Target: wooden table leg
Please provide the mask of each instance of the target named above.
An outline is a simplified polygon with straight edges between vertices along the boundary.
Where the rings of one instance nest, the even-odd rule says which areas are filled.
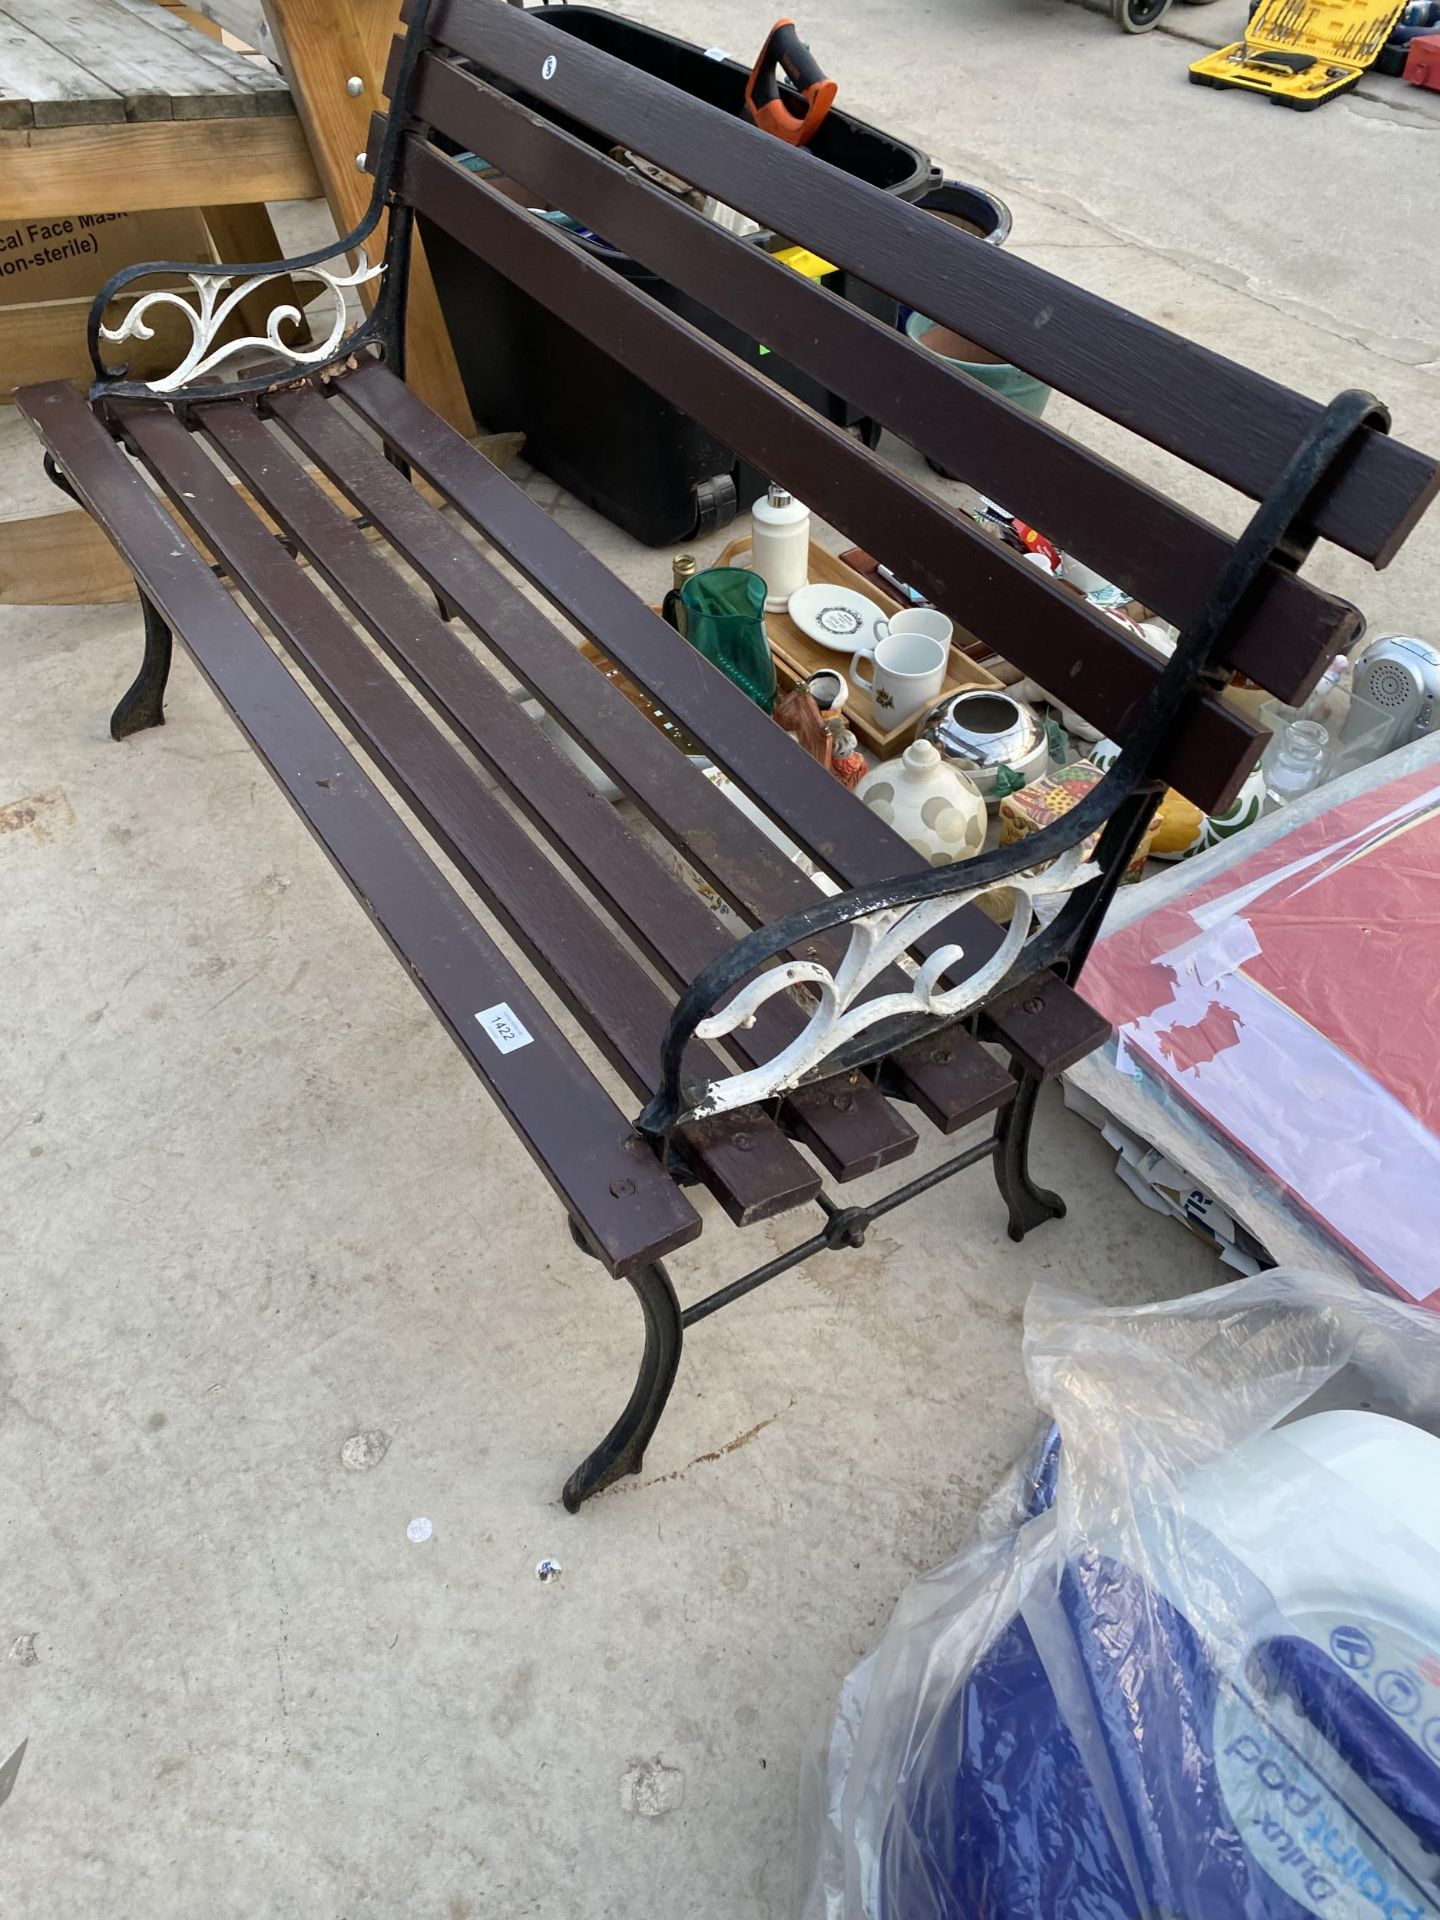
[[[399,0],[263,0],[271,31],[283,53],[285,68],[337,228],[343,232],[358,223],[370,196],[372,178],[357,167],[356,157],[367,145],[371,115],[385,106],[380,87],[390,38],[398,25]],[[427,263],[417,237],[411,265],[407,317],[407,383],[437,412],[468,437],[476,431]],[[371,259],[378,258],[384,225],[370,241]],[[348,91],[351,80],[359,80],[359,92]]]

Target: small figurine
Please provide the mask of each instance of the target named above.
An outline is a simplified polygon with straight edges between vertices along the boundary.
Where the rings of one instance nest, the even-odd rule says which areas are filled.
[[[831,770],[847,788],[853,791],[869,770],[864,755],[859,752],[855,735],[847,729],[842,728],[833,736],[833,755]]]

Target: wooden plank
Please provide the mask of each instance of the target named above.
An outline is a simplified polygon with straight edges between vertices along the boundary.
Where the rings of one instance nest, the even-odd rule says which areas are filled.
[[[178,43],[190,60],[198,59],[217,71],[224,91],[251,98],[252,106],[243,111],[292,113],[287,82],[268,63],[231,52],[213,32],[197,30],[177,9],[172,10],[161,0],[108,0],[110,4],[134,16],[150,30],[161,33]]]
[[[223,404],[197,410],[198,421],[251,492],[256,494],[414,686],[513,797],[530,821],[588,890],[598,891],[605,906],[673,986],[683,986],[732,942],[701,900],[661,862],[540,729],[523,713],[491,672],[336,508],[249,408]],[[914,1149],[917,1137],[868,1082],[817,1087],[789,1120],[841,1180],[871,1172]],[[792,1040],[803,1024],[797,1007],[775,1000],[730,1045],[748,1067],[763,1064]]]
[[[1005,549],[902,474],[592,256],[412,135],[403,146],[405,188],[439,224],[596,345],[644,371],[645,382],[732,445],[932,598],[957,606],[966,627],[1072,705],[1104,733],[1123,739],[1162,670],[1154,655],[1112,621]],[[671,649],[658,644],[664,625],[652,615],[624,630],[632,658],[613,657],[751,790],[774,819],[786,821],[762,792],[770,771],[752,703],[726,682],[723,700],[684,686],[664,695],[644,674],[674,675]],[[1207,812],[1229,805],[1257,758],[1264,736],[1208,690],[1194,697],[1184,725],[1176,729],[1156,771]],[[790,806],[787,830],[824,860],[810,832],[825,833],[826,819],[808,819]],[[625,591],[602,566],[584,588],[590,600]],[[572,567],[563,609],[581,624],[592,615],[574,605],[579,569]]]
[[[421,119],[490,159],[546,203],[562,204],[581,221],[748,334],[764,314],[764,343],[990,497],[999,499],[1076,556],[1183,629],[1195,615],[1232,549],[1229,537],[1074,441],[994,396],[871,315],[788,269],[671,196],[653,191],[636,175],[463,72],[429,56],[422,65],[416,108]],[[1302,701],[1360,625],[1356,609],[1273,565],[1243,613],[1225,662],[1292,704]],[[956,619],[966,617],[958,597],[938,603]]]
[[[655,1090],[669,1002],[397,680],[376,668],[370,651],[315,583],[278,548],[265,525],[246,508],[198,442],[164,406],[129,401],[114,410],[126,438],[186,521],[225,562],[244,595],[320,695],[338,716],[570,1009],[603,1053],[643,1100]],[[763,1112],[755,1108],[681,1130],[678,1148],[738,1226],[753,1224],[813,1200],[821,1181]],[[701,1071],[711,1078],[725,1071],[709,1048],[701,1048]],[[264,428],[245,410],[254,432],[267,439]],[[243,437],[245,420],[234,417],[235,434]]]
[[[79,508],[0,521],[0,606],[65,606],[133,602],[136,592],[133,578],[122,557],[94,520]]]
[[[358,15],[354,0],[265,0],[266,10],[338,231],[347,232],[359,222],[369,201],[372,182],[356,165],[356,156],[367,148],[371,113],[382,105],[380,70],[371,59],[368,26],[375,0]],[[422,248],[417,239],[412,252],[406,314],[406,354],[409,379],[422,398],[467,437],[476,430]],[[372,258],[378,258],[385,231],[383,222],[370,244]],[[361,300],[373,303],[374,287],[360,288]],[[396,0],[384,0],[393,25]],[[362,83],[358,95],[348,92],[351,79]]]
[[[91,303],[89,296],[0,307],[0,401],[11,401],[16,388],[62,378],[86,385],[94,377],[86,344],[86,323]],[[159,373],[177,360],[191,340],[189,327],[173,309],[159,309],[153,315],[155,340],[135,343],[129,357],[139,377]]]
[[[301,125],[294,116],[258,116],[241,120],[152,122],[127,126],[122,136],[111,127],[76,126],[0,132],[0,221],[73,215],[78,206],[94,213],[317,198],[321,190]]]
[[[468,544],[435,537],[443,522],[369,442],[361,442],[337,409],[304,392],[279,397],[274,412],[297,442],[378,525],[428,582],[461,612],[491,648],[652,822],[737,911],[753,920],[770,921],[815,903],[812,885],[764,832],[743,817],[631,704],[611,682],[594,671],[487,558]],[[801,784],[819,780],[813,802],[836,809],[836,860],[843,870],[859,839],[869,848],[877,878],[916,866],[914,853],[807,759],[795,754],[792,775]],[[902,1067],[904,1093],[943,1131],[953,1131],[973,1117],[974,1077],[953,1062],[910,1051]],[[461,510],[472,520],[481,490],[468,462],[450,455],[463,441],[392,381],[400,409],[416,424],[417,468],[436,463],[469,504]],[[938,938],[959,939],[975,967],[990,957],[1002,936],[994,921],[975,908],[947,923]],[[586,569],[596,563],[532,502],[531,535],[553,546],[557,561]],[[801,955],[837,965],[844,941],[821,940]],[[382,432],[396,436],[382,397],[371,397]],[[877,991],[904,990],[899,973],[877,984]],[[696,675],[729,684],[696,659]],[[962,1034],[953,1043],[961,1051],[976,1044]],[[652,618],[626,593],[627,606]]]
[[[543,61],[555,54],[556,66],[543,85],[545,104],[679,172],[683,178],[963,334],[1151,441],[1256,499],[1267,493],[1320,413],[1316,403],[872,187],[548,25],[538,15],[494,0],[437,0],[429,21],[430,36],[534,92]],[[1368,430],[1316,516],[1319,534],[1382,566],[1392,557],[1440,487],[1440,462]]]
[[[186,46],[177,46],[163,29],[117,7],[108,0],[4,0],[9,14],[88,70],[105,87],[122,96],[127,121],[216,118],[255,112],[250,92],[222,94],[220,73]],[[160,9],[151,6],[150,12],[161,19]]]
[[[464,613],[483,639],[674,845],[678,845],[735,910],[766,920],[815,900],[814,888],[769,837],[752,825],[660,735],[503,574],[486,552],[462,541],[447,550],[446,524],[374,445],[358,437],[349,410],[304,391],[274,397],[269,408],[302,450],[380,529],[431,586]],[[362,416],[385,437],[404,437],[442,476],[437,491],[447,502],[458,488],[458,512],[471,524],[484,491],[449,445],[453,433],[397,382],[388,381],[383,392],[357,396]],[[795,777],[808,782],[807,766],[819,783],[816,805],[827,803],[839,784],[807,760]],[[532,534],[573,545],[563,530],[536,506]],[[631,613],[654,620],[643,604],[623,589]],[[345,395],[359,375],[348,375],[335,386]],[[685,647],[698,672],[707,665]],[[586,558],[577,545],[573,559],[583,566]]]
[[[261,0],[193,0],[193,9],[235,38],[259,48],[264,24]],[[172,0],[164,0],[166,4],[183,13],[191,9]]]
[[[201,210],[218,262],[244,264],[271,262],[282,257],[281,246],[268,210],[264,205],[236,205],[209,206]],[[289,304],[301,308],[301,324],[287,328],[286,337],[297,347],[312,343],[314,335],[304,314],[306,299],[313,296],[319,283],[302,279],[299,288],[293,279],[284,275],[265,283],[240,302],[236,311],[246,332],[264,338],[268,318],[278,306]]]
[[[86,66],[60,51],[13,14],[8,4],[0,4],[0,130],[124,121],[125,104],[118,92],[101,84]]]
[[[638,1151],[633,1129],[390,806],[121,451],[73,388],[54,384],[27,391],[21,404],[90,510],[98,513],[158,607],[493,1097],[600,1258],[618,1274],[696,1239],[702,1222],[647,1149]],[[503,1001],[530,1035],[530,1043],[504,1055],[490,1043],[474,1015]]]

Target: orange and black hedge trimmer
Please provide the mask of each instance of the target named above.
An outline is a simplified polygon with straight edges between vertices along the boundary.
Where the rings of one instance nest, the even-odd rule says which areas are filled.
[[[793,20],[784,17],[773,25],[745,85],[745,104],[750,117],[757,126],[792,145],[808,145],[829,111],[837,93],[837,83],[826,77],[797,32]],[[801,116],[782,92],[776,69],[778,65],[791,86],[805,97],[806,109]]]

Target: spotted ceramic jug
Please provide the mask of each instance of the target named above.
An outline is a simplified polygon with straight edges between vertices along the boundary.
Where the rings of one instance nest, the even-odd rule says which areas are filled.
[[[934,744],[921,740],[907,748],[902,758],[877,765],[855,789],[860,798],[934,867],[971,858],[983,848],[987,824],[985,800],[968,777],[943,759]]]

